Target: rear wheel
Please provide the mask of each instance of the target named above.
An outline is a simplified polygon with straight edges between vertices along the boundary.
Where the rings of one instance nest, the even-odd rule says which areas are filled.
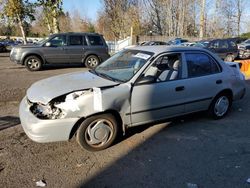
[[[36,71],[41,70],[42,66],[42,61],[36,56],[28,56],[25,60],[25,64],[26,68],[30,71]]]
[[[209,114],[212,118],[216,119],[220,119],[224,117],[228,112],[230,108],[232,103],[232,99],[231,98],[228,94],[223,94],[223,93],[219,95],[215,97],[215,98],[212,102],[209,109]]]
[[[98,64],[99,66],[100,61],[98,57],[95,55],[92,55],[88,56],[85,60],[85,66],[88,68],[92,69],[96,67]]]
[[[105,149],[112,145],[117,135],[118,131],[118,127],[116,119],[112,114],[100,114],[102,115],[98,115],[90,117],[83,121],[79,128],[77,132],[77,141],[81,147],[87,150],[92,151],[97,151]]]

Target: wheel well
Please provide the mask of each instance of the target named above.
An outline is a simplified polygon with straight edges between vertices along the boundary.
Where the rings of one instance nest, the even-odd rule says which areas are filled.
[[[116,118],[118,125],[119,129],[123,130],[122,124],[123,125],[122,119],[119,113],[115,110],[109,110],[99,113],[94,114],[87,117],[83,117],[78,120],[75,124],[71,130],[69,137],[70,140],[73,136],[74,136],[82,122],[86,119],[93,116],[103,114],[110,114],[114,115],[115,119]]]
[[[217,96],[222,94],[226,94],[229,98],[230,96],[231,101],[233,98],[233,94],[232,90],[228,89],[225,89],[223,90],[216,95]]]
[[[35,56],[39,58],[41,61],[43,65],[44,62],[41,56],[37,54],[29,54],[27,55],[23,58],[22,66],[23,64],[24,66],[26,59],[30,56]]]

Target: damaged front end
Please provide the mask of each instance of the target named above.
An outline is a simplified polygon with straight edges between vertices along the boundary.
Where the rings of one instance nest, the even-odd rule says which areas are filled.
[[[43,104],[38,102],[32,102],[28,100],[28,102],[30,105],[30,110],[37,118],[42,119],[60,119],[64,118],[71,112],[79,111],[80,110],[79,99],[85,94],[90,92],[90,90],[86,90],[88,91],[79,91],[64,95],[56,98],[52,100],[47,104]]]
[[[50,103],[46,105],[39,103],[32,103],[31,108],[30,106],[30,110],[37,118],[42,119],[56,119],[63,118],[63,115],[62,110],[54,106],[54,103]]]

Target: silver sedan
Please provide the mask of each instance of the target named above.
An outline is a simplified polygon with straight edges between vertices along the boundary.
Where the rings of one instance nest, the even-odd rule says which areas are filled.
[[[224,117],[228,112],[233,101],[240,99],[245,95],[245,78],[240,72],[237,63],[225,63],[219,57],[204,49],[190,47],[142,46],[122,50],[100,65],[96,69],[85,72],[79,72],[52,77],[35,83],[27,90],[27,94],[21,102],[19,111],[22,126],[27,135],[33,140],[37,142],[49,142],[69,140],[76,134],[77,141],[82,148],[92,151],[102,150],[110,146],[115,140],[119,132],[125,133],[127,128],[157,121],[163,121],[169,118],[200,111],[207,111],[210,116],[216,119]]]

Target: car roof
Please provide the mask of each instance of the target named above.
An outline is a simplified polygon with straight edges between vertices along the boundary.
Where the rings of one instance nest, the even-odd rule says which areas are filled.
[[[82,32],[66,32],[62,33],[56,33],[51,35],[51,36],[58,35],[72,35],[70,34],[77,35],[100,35],[100,36],[102,35],[98,33],[94,33]]]
[[[128,48],[131,50],[136,50],[152,52],[156,54],[162,53],[165,52],[182,51],[200,51],[207,52],[211,53],[207,50],[202,48],[196,47],[189,47],[173,45],[171,46],[161,45],[157,45],[159,46],[139,46]]]

